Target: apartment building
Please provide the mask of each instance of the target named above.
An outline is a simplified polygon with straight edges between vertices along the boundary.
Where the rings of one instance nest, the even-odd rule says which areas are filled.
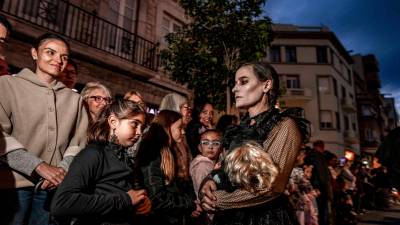
[[[383,140],[390,130],[394,129],[397,125],[398,118],[395,108],[394,98],[386,98],[380,93],[381,83],[379,73],[379,63],[375,56],[371,54],[367,55],[362,55],[358,54],[352,56],[354,62],[353,67],[357,105],[358,118],[361,150],[366,153],[374,154]]]
[[[78,82],[81,87],[86,83],[92,81],[100,81],[109,87],[114,94],[122,94],[131,89],[141,92],[150,107],[157,108],[163,96],[171,92],[176,92],[188,96],[192,95],[186,88],[171,81],[160,67],[159,53],[162,48],[166,46],[164,36],[170,32],[178,30],[187,19],[184,14],[184,10],[180,8],[176,0],[40,0],[2,0],[0,4],[0,12],[8,17],[14,29],[8,45],[7,60],[13,73],[25,67],[33,68],[33,64],[30,54],[31,42],[37,37],[46,32],[53,32],[63,35],[71,44],[71,55],[78,65]]]
[[[387,131],[389,131],[399,126],[399,120],[395,104],[395,99],[394,97],[390,97],[390,95],[386,96],[387,95],[383,94],[384,100],[384,110],[386,114],[388,119],[387,124]]]
[[[279,100],[280,108],[299,107],[304,108],[304,117],[311,122],[311,142],[319,139],[325,141],[326,149],[342,156],[345,150],[351,150],[356,153],[360,153],[358,133],[357,108],[356,107],[352,66],[353,61],[347,51],[332,31],[327,27],[304,27],[287,24],[273,24],[273,37],[269,50],[268,58],[280,76],[283,93]]]

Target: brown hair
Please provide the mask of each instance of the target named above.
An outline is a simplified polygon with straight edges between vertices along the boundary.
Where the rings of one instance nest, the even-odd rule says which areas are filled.
[[[143,101],[143,97],[138,91],[132,90],[127,92],[126,92],[124,96],[124,99],[128,100],[132,95],[136,95],[137,96]]]
[[[203,137],[203,136],[209,133],[216,133],[221,139],[222,137],[222,132],[220,130],[214,129],[208,129],[206,130],[200,134],[200,141]]]
[[[170,184],[175,177],[175,161],[173,152],[170,150],[174,147],[173,141],[169,134],[171,125],[180,119],[181,119],[181,115],[175,111],[167,110],[161,110],[155,117],[153,121],[150,126],[149,130],[146,135],[144,141],[154,145],[156,141],[157,142],[156,146],[160,149],[161,157],[161,168],[165,176],[166,180],[165,182],[167,185]]]
[[[324,141],[320,140],[318,140],[314,142],[313,145],[314,149],[316,147],[324,148]]]
[[[109,115],[114,115],[120,120],[129,118],[137,115],[142,114],[146,115],[145,109],[138,104],[131,101],[122,99],[118,99],[111,104],[106,106],[102,111],[99,116],[98,120],[91,125],[88,130],[88,142],[97,141],[108,141],[110,134],[110,127],[108,121]]]
[[[41,45],[46,41],[51,39],[58,40],[62,42],[67,46],[68,52],[70,51],[70,47],[68,42],[61,36],[57,34],[51,33],[46,33],[40,36],[34,41],[33,46],[34,49],[38,50]]]

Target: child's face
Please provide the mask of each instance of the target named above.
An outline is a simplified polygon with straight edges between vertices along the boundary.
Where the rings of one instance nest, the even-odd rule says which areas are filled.
[[[304,169],[304,174],[307,179],[310,179],[312,175],[312,167],[310,166],[306,166]]]
[[[222,148],[221,147],[220,136],[215,132],[207,132],[201,136],[201,138],[199,146],[199,150],[203,156],[204,156],[212,160],[216,161],[218,158]]]
[[[181,142],[183,140],[185,132],[184,129],[184,125],[182,119],[179,119],[171,125],[170,130],[170,135],[174,142],[175,141],[177,143]]]
[[[143,125],[145,121],[145,115],[141,113],[141,114],[136,115],[131,117],[127,119],[120,119],[122,120],[115,119],[115,123],[113,125],[115,128],[115,134],[117,137],[118,144],[122,146],[127,147],[131,146],[136,143],[140,136],[142,132]]]

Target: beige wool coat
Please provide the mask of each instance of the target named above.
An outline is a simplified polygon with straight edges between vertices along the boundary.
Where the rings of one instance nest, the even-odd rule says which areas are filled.
[[[53,166],[57,166],[64,157],[76,155],[86,144],[86,135],[88,123],[88,116],[83,104],[82,97],[67,87],[59,81],[55,81],[48,85],[41,81],[35,73],[28,69],[24,69],[14,76],[0,76],[0,156],[4,155],[12,151],[23,148]],[[13,171],[6,165],[0,165],[0,189],[7,188],[16,188],[33,186],[33,183],[20,174]]]

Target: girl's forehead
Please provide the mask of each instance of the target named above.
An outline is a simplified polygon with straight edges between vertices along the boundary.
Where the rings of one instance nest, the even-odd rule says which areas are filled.
[[[219,134],[215,132],[209,132],[207,133],[202,135],[201,138],[202,139],[219,139],[221,138]]]
[[[145,117],[145,114],[143,113],[138,113],[136,114],[132,114],[127,116],[126,120],[137,120],[144,121]]]

